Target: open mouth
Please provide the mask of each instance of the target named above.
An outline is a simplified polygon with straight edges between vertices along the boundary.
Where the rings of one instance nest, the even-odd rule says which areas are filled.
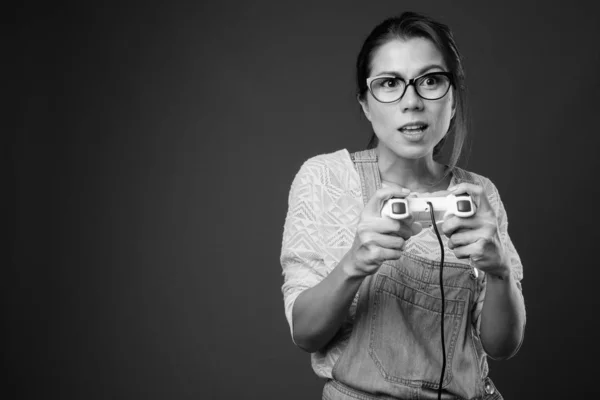
[[[401,132],[407,134],[417,134],[421,133],[425,130],[427,129],[428,125],[424,123],[411,123],[403,126],[398,129]]]

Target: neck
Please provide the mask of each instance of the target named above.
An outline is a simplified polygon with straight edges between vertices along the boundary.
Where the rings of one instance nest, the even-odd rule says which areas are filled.
[[[396,154],[380,144],[376,150],[378,157],[378,163],[382,181],[394,183],[415,192],[427,192],[432,191],[439,183],[444,174],[445,166],[434,161],[431,153],[424,157],[416,159],[407,159],[398,157]]]

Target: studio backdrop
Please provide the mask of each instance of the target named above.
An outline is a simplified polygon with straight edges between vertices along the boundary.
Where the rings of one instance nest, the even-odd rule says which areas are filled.
[[[294,346],[284,314],[280,254],[290,185],[301,165],[310,157],[343,149],[364,150],[372,132],[355,99],[355,61],[365,37],[383,19],[411,9],[431,16],[451,26],[463,58],[471,119],[469,143],[459,165],[494,180],[509,217],[509,232],[523,262],[527,323],[524,343],[517,356],[505,361],[490,361],[490,374],[506,399],[566,399],[595,393],[599,354],[595,328],[598,302],[595,209],[598,190],[598,117],[600,86],[600,30],[593,2],[505,2],[456,1],[300,2],[271,1],[119,2],[112,5],[21,2],[5,14],[11,41],[6,59],[15,72],[4,76],[16,125],[7,144],[10,153],[8,226],[12,237],[8,259],[2,268],[3,324],[2,359],[8,371],[7,399],[320,399],[323,383],[312,371],[309,354]]]

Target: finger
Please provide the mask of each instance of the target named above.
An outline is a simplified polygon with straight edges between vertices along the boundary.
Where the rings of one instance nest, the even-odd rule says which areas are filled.
[[[381,188],[377,190],[374,194],[369,200],[365,206],[363,213],[369,216],[376,217],[380,217],[383,204],[388,200],[392,198],[403,198],[407,196],[410,192],[410,190],[395,184],[390,184],[390,186]]]
[[[458,184],[447,189],[451,193],[456,195],[461,194],[468,194],[472,196],[480,195],[483,191],[482,187],[478,185],[471,183],[463,182]]]
[[[393,249],[381,248],[380,250],[379,257],[379,261],[397,260],[398,259],[402,256],[402,252],[401,250]]]
[[[441,230],[445,236],[450,237],[455,233],[461,230],[470,230],[474,229],[478,227],[476,219],[472,218],[464,218],[453,215],[443,221],[441,225]]]
[[[460,230],[456,231],[450,236],[447,244],[450,249],[454,249],[458,247],[465,246],[475,242],[482,236],[477,230],[470,230],[464,229],[466,230]]]
[[[414,234],[411,226],[412,223],[410,225],[405,222],[406,220],[397,220],[389,218],[380,218],[373,224],[372,229],[375,232],[386,234],[393,234],[402,238],[407,239]],[[411,220],[412,221],[412,218],[406,218]]]
[[[401,226],[401,231],[406,232],[407,236],[402,235],[407,239],[411,236],[420,233],[422,229],[423,229],[421,224],[417,222],[414,222],[414,217],[410,213],[406,218],[398,220],[400,222]]]
[[[378,233],[374,233],[372,237],[372,242],[383,249],[402,250],[406,241],[402,238],[397,236],[391,235],[387,235]]]
[[[414,222],[411,224],[411,228],[413,235],[416,235],[420,233],[423,229],[422,224],[418,222]]]
[[[454,255],[459,259],[467,259],[472,258],[476,260],[484,257],[484,248],[483,244],[485,241],[480,238],[473,242],[467,245],[456,247],[453,250]]]
[[[402,224],[399,220],[394,219],[385,217],[382,217],[372,220],[372,223],[370,227],[373,232],[381,233],[385,234],[389,234],[398,232],[401,228]]]

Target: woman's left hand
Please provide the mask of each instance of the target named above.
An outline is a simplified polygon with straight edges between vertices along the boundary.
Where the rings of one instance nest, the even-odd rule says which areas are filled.
[[[505,249],[500,237],[496,216],[482,187],[477,185],[463,182],[453,187],[449,192],[456,195],[468,193],[477,207],[474,215],[470,217],[458,217],[454,215],[447,218],[441,226],[442,232],[449,238],[448,247],[453,250],[456,257],[460,259],[470,259],[473,266],[488,274],[503,277],[509,276],[510,270],[506,255]]]

